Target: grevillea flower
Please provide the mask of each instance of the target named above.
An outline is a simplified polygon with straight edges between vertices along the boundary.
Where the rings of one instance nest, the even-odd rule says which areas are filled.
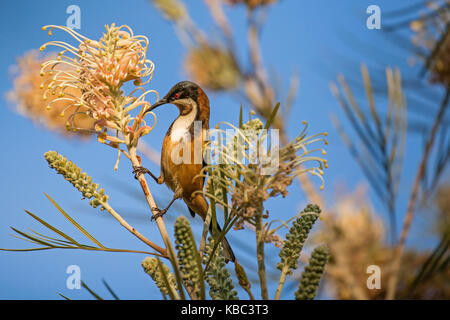
[[[175,291],[176,283],[175,275],[171,272],[169,267],[163,263],[159,264],[157,259],[152,257],[146,257],[141,264],[144,270],[155,282],[157,286],[164,295],[168,295],[170,291]],[[167,278],[167,282],[166,282],[164,274],[165,273]],[[161,270],[163,267],[164,271]],[[170,287],[169,289],[168,284]]]
[[[174,21],[180,21],[186,18],[187,14],[186,9],[183,3],[177,0],[153,0],[153,2],[156,8],[161,11],[166,19]]]
[[[154,90],[146,91],[141,87],[136,88],[126,97],[121,89],[124,83],[133,80],[136,86],[144,85],[151,80],[154,68],[153,63],[145,57],[148,46],[148,39],[144,36],[135,36],[128,26],[117,27],[113,24],[106,27],[106,32],[99,41],[89,39],[69,28],[62,26],[50,25],[42,27],[51,35],[53,30],[57,29],[67,32],[78,43],[74,45],[59,41],[50,41],[41,46],[40,51],[45,50],[49,45],[60,49],[56,59],[50,59],[42,64],[40,74],[45,79],[41,85],[43,89],[43,99],[47,101],[50,95],[58,97],[48,102],[48,107],[51,111],[54,104],[60,101],[65,101],[75,108],[68,121],[68,129],[79,130],[74,124],[75,117],[81,114],[87,115],[96,120],[95,125],[95,131],[100,132],[99,137],[101,141],[108,140],[113,143],[130,143],[151,130],[139,115],[134,118],[128,113],[133,109],[141,107],[140,115],[151,105],[143,99],[149,93],[158,94]],[[107,134],[107,129],[112,129],[116,131],[116,137]],[[81,94],[75,95],[68,91],[77,89]],[[117,137],[119,132],[123,134],[124,140]],[[132,95],[141,91],[139,98]]]
[[[105,194],[104,189],[98,189],[99,185],[93,182],[91,177],[84,172],[74,163],[55,151],[49,151],[44,154],[44,156],[50,167],[54,169],[82,193],[83,197],[90,199],[90,205],[95,208],[100,205],[102,210],[104,210],[104,206],[108,201],[109,197]]]
[[[287,274],[291,274],[293,270],[297,269],[298,265],[298,260],[304,244],[308,236],[311,229],[321,213],[321,209],[316,205],[309,204],[302,213],[293,223],[286,236],[286,240],[279,254],[281,262],[276,265],[279,270],[287,269]]]
[[[326,151],[321,147],[310,148],[317,143],[321,142],[327,145],[326,132],[307,137],[307,123],[303,121],[304,129],[294,140],[280,148],[277,139],[273,140],[277,135],[277,130],[270,131],[270,144],[267,130],[263,130],[263,124],[259,119],[255,118],[243,124],[240,129],[235,127],[231,124],[224,122],[231,130],[216,129],[217,138],[212,141],[207,148],[207,152],[215,156],[221,165],[214,165],[206,166],[203,170],[211,170],[207,182],[207,191],[203,191],[207,197],[212,198],[228,208],[237,219],[234,226],[237,229],[242,229],[245,222],[254,223],[255,216],[264,211],[264,204],[268,199],[280,195],[285,198],[288,193],[288,188],[296,176],[307,173],[318,177],[322,183],[320,190],[324,188],[323,170],[328,167],[327,160],[319,155],[326,156]],[[230,202],[224,202],[224,193],[230,195]],[[263,150],[265,145],[270,145],[270,150]],[[268,214],[263,214],[264,218],[268,218]]]
[[[308,266],[306,266],[302,274],[298,290],[295,292],[295,296],[296,300],[312,300],[316,295],[319,285],[321,278],[328,260],[329,255],[327,247],[323,246],[315,248],[311,255],[310,261]]]
[[[385,271],[385,278],[390,273],[388,267],[391,262],[392,253],[386,244],[386,227],[382,217],[374,212],[366,193],[366,187],[360,185],[356,190],[349,192],[339,192],[332,207],[323,218],[323,224],[313,236],[313,243],[327,243],[333,259],[327,264],[327,286],[335,295],[339,299],[363,299],[381,297],[380,290],[371,290],[366,287],[367,275],[367,266],[375,264]]]
[[[176,243],[177,256],[183,281],[185,286],[190,288],[197,296],[200,296],[200,275],[201,269],[196,258],[197,250],[195,242],[190,225],[189,220],[183,216],[179,216],[176,220],[174,227]]]
[[[67,135],[72,136],[76,135],[85,137],[89,136],[89,132],[93,130],[95,120],[83,113],[87,111],[85,107],[78,108],[81,113],[74,122],[74,126],[83,129],[79,131],[70,131],[66,130],[66,123],[70,115],[74,112],[75,108],[70,101],[64,100],[53,102],[50,110],[47,109],[48,103],[58,98],[52,94],[48,97],[47,102],[43,101],[42,96],[43,81],[49,81],[51,76],[46,73],[43,78],[39,76],[39,72],[44,61],[56,58],[56,54],[49,54],[42,58],[34,49],[18,59],[18,64],[13,68],[14,82],[14,88],[8,94],[8,100],[13,103],[16,110],[23,116],[31,119],[36,123],[42,124],[49,129]],[[75,96],[81,96],[80,89],[69,87],[66,91],[68,95]]]
[[[213,300],[238,300],[238,295],[235,289],[228,270],[226,267],[226,263],[224,257],[219,253],[223,251],[220,243],[218,247],[210,261],[209,266],[206,270],[205,275],[206,280],[209,286],[209,294]],[[205,266],[213,252],[214,244],[214,240],[209,236],[205,251],[202,257]],[[243,278],[244,286],[249,286]]]
[[[232,53],[218,45],[212,45],[204,43],[206,44],[201,44],[189,50],[184,63],[187,73],[198,83],[202,86],[214,91],[225,90],[233,90],[238,86],[241,78],[241,72],[237,62]]]

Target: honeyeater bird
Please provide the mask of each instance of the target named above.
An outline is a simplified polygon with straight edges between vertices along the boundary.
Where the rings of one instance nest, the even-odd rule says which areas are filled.
[[[192,193],[203,190],[204,178],[199,175],[205,163],[203,159],[203,151],[206,145],[205,136],[206,132],[209,128],[210,107],[208,97],[199,85],[189,81],[182,81],[173,86],[165,96],[149,108],[147,113],[164,104],[172,104],[179,108],[179,115],[168,129],[163,142],[161,154],[161,175],[157,177],[147,169],[143,167],[134,167],[133,173],[137,176],[146,172],[159,184],[166,184],[175,194],[166,209],[152,208],[158,211],[156,219],[166,213],[175,200],[182,198],[187,206],[193,218],[197,213],[204,221],[207,215],[208,204],[204,196],[200,193]],[[225,260],[235,261],[235,256],[226,238],[222,239],[222,243]],[[212,230],[212,223],[209,228]]]

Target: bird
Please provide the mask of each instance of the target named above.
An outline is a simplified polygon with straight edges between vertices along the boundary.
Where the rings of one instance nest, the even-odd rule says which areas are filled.
[[[209,98],[200,86],[190,81],[181,81],[173,86],[165,96],[150,107],[144,114],[152,111],[161,105],[171,104],[176,106],[179,110],[179,115],[170,126],[164,138],[161,153],[161,174],[157,178],[149,169],[139,166],[132,167],[136,178],[141,174],[148,174],[159,184],[166,184],[174,193],[173,198],[165,209],[151,208],[159,212],[153,217],[156,219],[164,215],[176,200],[182,198],[186,204],[192,217],[198,215],[205,221],[208,209],[208,203],[205,198],[199,191],[203,190],[204,178],[199,176],[202,172],[202,168],[206,165],[203,159],[203,153],[206,143],[204,136],[209,128],[210,108]],[[222,241],[223,252],[225,260],[235,262],[235,255],[227,239],[224,237]],[[217,223],[217,230],[222,231]],[[212,232],[212,224],[210,224],[210,232]]]

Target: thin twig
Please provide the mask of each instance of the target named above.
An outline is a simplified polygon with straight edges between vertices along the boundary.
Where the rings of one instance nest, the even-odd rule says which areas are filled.
[[[108,203],[102,203],[103,207],[124,227],[143,242],[148,245],[152,248],[157,251],[161,254],[166,258],[168,258],[167,251],[167,250],[160,247],[154,243],[144,236],[133,227],[116,212],[115,211]]]
[[[286,278],[287,272],[288,274],[289,269],[288,265],[285,265],[282,270],[280,276],[280,277],[276,291],[275,296],[275,300],[279,300],[281,295],[282,289],[284,285]]]
[[[153,217],[155,217],[155,221],[160,232],[162,238],[166,247],[167,253],[173,267],[176,277],[179,292],[181,296],[181,299],[185,299],[182,285],[181,281],[180,268],[176,256],[175,251],[173,247],[162,216],[158,218],[158,210],[156,210],[157,206],[151,193],[144,175],[140,174],[137,178],[140,184],[145,196]],[[132,145],[128,145],[128,149],[133,167],[137,167],[141,166],[141,163],[137,156],[136,151],[136,147]]]

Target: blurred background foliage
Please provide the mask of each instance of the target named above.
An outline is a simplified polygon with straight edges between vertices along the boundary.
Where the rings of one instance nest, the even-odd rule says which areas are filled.
[[[448,103],[450,86],[450,0],[437,1],[406,1],[382,11],[382,29],[378,32],[388,46],[382,48],[348,29],[339,35],[342,43],[360,56],[360,60],[332,48],[328,48],[334,59],[324,61],[316,72],[330,81],[330,90],[336,98],[331,120],[342,142],[342,149],[347,148],[354,164],[359,167],[365,179],[354,191],[348,191],[344,185],[328,185],[324,192],[334,196],[325,197],[306,175],[299,176],[297,182],[304,195],[298,194],[299,202],[317,203],[323,210],[321,223],[314,233],[313,244],[326,242],[331,253],[319,297],[342,299],[450,299],[450,270],[448,266],[450,255],[450,187],[447,168],[450,152]],[[187,76],[211,93],[229,96],[235,102],[267,119],[277,101],[282,104],[273,125],[280,130],[281,143],[286,144],[292,131],[288,127],[299,89],[300,78],[290,65],[291,75],[264,62],[265,52],[261,43],[263,31],[271,30],[270,13],[275,7],[291,1],[284,0],[203,0],[206,11],[215,26],[211,29],[203,28],[197,20],[204,19],[198,12],[191,12],[189,2],[180,0],[154,0],[148,2],[173,26],[184,53],[180,64]],[[40,100],[34,70],[39,69],[40,57],[34,52],[19,59],[13,90],[7,96],[20,113],[51,130],[66,134],[65,126],[56,113],[48,113]],[[425,221],[415,231],[415,240],[432,236],[435,240],[431,249],[406,244],[413,220]],[[381,290],[369,290],[366,285],[368,275],[366,270],[369,265],[379,265],[382,271]],[[254,255],[254,250],[243,240],[245,236],[235,235],[233,241],[244,261]],[[110,178],[110,186],[133,197],[133,201],[143,201],[137,192],[114,178]],[[142,144],[139,149],[158,166],[158,145]],[[282,30],[277,34],[281,41],[302,41],[296,30]],[[284,290],[292,293],[299,285],[300,273],[293,273]],[[279,272],[274,268],[267,270],[269,279],[277,279]],[[310,257],[307,250],[299,259],[305,265]],[[255,283],[257,276],[255,267],[248,277]],[[242,21],[237,22],[233,10],[240,10]],[[400,184],[406,177],[412,181],[410,185]],[[87,121],[78,125],[88,127],[93,125]],[[167,219],[173,223],[174,215],[167,215]],[[170,38],[169,47],[178,40]],[[233,31],[238,23],[239,31]],[[142,219],[136,213],[133,218]]]
[[[417,206],[435,205],[427,210],[437,225],[445,225],[450,212],[443,207],[443,196],[448,190],[440,178],[447,164],[450,148],[446,112],[448,108],[450,55],[450,38],[449,34],[450,12],[450,1],[428,1],[400,7],[394,11],[382,13],[385,36],[403,46],[406,42],[404,58],[423,67],[419,75],[403,71],[396,67],[383,66],[383,56],[369,57],[367,63],[376,58],[379,65],[372,80],[366,64],[361,65],[361,80],[354,74],[348,75],[354,79],[348,83],[341,73],[337,80],[340,88],[332,81],[331,88],[349,123],[345,127],[336,116],[332,115],[333,122],[343,141],[366,177],[372,190],[384,205],[389,217],[387,221],[373,215],[373,209],[363,194],[342,194],[335,203],[326,203],[305,176],[298,180],[309,199],[328,209],[322,230],[317,233],[331,248],[331,261],[327,269],[327,280],[337,299],[378,299],[388,297],[427,299],[449,298],[449,240],[448,225],[438,232],[440,242],[432,253],[403,248]],[[260,37],[270,6],[278,1],[229,1],[209,0],[205,2],[223,38],[223,47],[207,40],[204,30],[198,30],[181,1],[155,1],[154,4],[178,31],[187,53],[184,64],[190,77],[212,91],[224,91],[244,97],[261,116],[267,118],[275,99],[280,99],[278,88],[270,80],[260,44]],[[439,108],[436,113],[430,112],[428,118],[421,117],[423,145],[416,150],[423,155],[417,170],[416,176],[399,238],[397,234],[398,215],[396,209],[397,194],[401,180],[407,134],[413,134],[417,128],[408,131],[408,92],[420,90],[422,96],[429,95],[426,103],[430,108]],[[236,43],[221,2],[247,7],[247,44]],[[383,273],[383,290],[368,290],[366,284],[366,267],[372,264],[380,266]],[[297,89],[298,78],[294,76],[289,85],[281,115],[288,118],[292,99]],[[249,63],[238,63],[236,48],[245,45],[248,49]],[[283,143],[287,142],[286,121],[280,117],[275,126],[280,129]],[[438,96],[432,98],[425,88],[442,87],[445,98]],[[185,13],[181,16],[171,15],[167,7],[168,3]],[[406,37],[402,30],[409,27],[413,33]],[[353,129],[357,139],[353,139],[346,133]],[[390,241],[386,242],[386,230],[390,230]],[[434,160],[430,155],[433,149],[437,154]],[[354,46],[357,51],[362,47]]]

